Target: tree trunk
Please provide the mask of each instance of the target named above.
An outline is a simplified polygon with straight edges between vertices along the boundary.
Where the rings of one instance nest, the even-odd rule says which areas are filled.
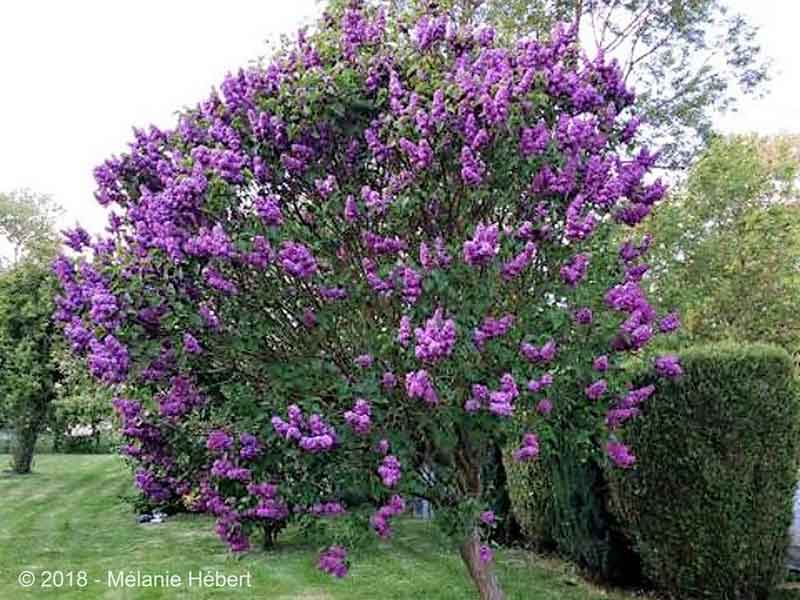
[[[12,452],[12,470],[18,474],[27,474],[31,472],[31,467],[36,443],[38,436],[38,432],[37,428],[23,428],[16,431]]]
[[[491,562],[486,563],[482,563],[479,552],[480,545],[480,539],[477,532],[464,541],[460,548],[460,553],[469,573],[479,592],[481,600],[504,600],[505,597],[493,569]]]

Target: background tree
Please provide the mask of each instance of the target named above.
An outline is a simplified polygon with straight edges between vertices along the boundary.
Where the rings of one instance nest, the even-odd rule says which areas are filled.
[[[47,422],[51,403],[55,397],[55,384],[58,379],[58,370],[51,353],[56,334],[52,316],[55,306],[53,300],[56,282],[49,265],[52,256],[33,255],[23,259],[0,275],[0,395],[6,420],[13,428],[15,436],[12,454],[12,470],[19,474],[30,473],[35,446],[40,432]]]
[[[794,355],[800,351],[800,216],[796,185],[800,166],[798,138],[790,136],[767,138],[755,136],[734,136],[715,139],[690,172],[686,183],[676,191],[673,202],[660,206],[643,226],[656,235],[651,257],[654,289],[665,305],[679,307],[685,322],[684,335],[691,340],[708,341],[731,339],[746,341],[768,341],[781,345]]]
[[[48,417],[50,404],[55,396],[55,383],[58,377],[51,351],[55,342],[52,316],[54,309],[55,278],[51,272],[50,264],[55,255],[58,244],[54,226],[61,209],[47,196],[24,190],[0,195],[0,235],[9,246],[11,255],[6,261],[6,269],[0,272],[0,391],[0,403],[5,422],[11,425],[15,432],[12,466],[16,473],[26,473],[30,471],[36,440]]]
[[[31,252],[51,252],[56,237],[54,233],[56,220],[63,212],[62,208],[53,202],[50,196],[24,189],[0,194],[0,235],[10,247],[11,257],[4,257],[5,262],[15,264]]]
[[[636,88],[638,113],[645,125],[643,132],[649,142],[663,149],[658,166],[685,168],[711,136],[713,115],[734,108],[737,95],[761,93],[768,78],[768,61],[763,57],[757,39],[757,30],[742,15],[732,12],[726,0],[473,0],[451,0],[457,4],[468,5],[481,12],[507,36],[515,37],[527,31],[543,35],[558,21],[578,22],[581,44],[590,56],[599,50],[620,61],[626,83]]]

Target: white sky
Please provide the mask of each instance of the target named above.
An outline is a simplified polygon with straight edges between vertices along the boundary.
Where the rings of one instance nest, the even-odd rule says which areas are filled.
[[[315,0],[139,0],[135,2],[118,0],[0,0],[0,191],[24,187],[50,194],[66,209],[65,225],[79,221],[91,231],[99,231],[106,224],[102,209],[94,202],[92,169],[112,154],[126,151],[132,127],[153,124],[165,128],[173,126],[175,110],[198,102],[229,72],[268,52],[267,42],[310,22],[317,8]],[[774,79],[769,96],[759,101],[744,100],[738,112],[718,119],[719,128],[727,132],[759,131],[763,133],[800,132],[800,57],[796,25],[800,20],[800,3],[793,0],[730,0],[730,4],[760,26],[763,49],[774,61]]]

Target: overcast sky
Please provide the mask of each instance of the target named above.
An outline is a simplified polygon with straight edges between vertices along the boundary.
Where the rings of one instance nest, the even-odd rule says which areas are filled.
[[[153,124],[166,128],[174,125],[174,111],[206,97],[212,85],[218,84],[226,73],[267,52],[267,42],[310,22],[317,8],[314,0],[228,0],[215,2],[204,0],[84,0],[69,2],[54,0],[1,0],[0,9],[0,191],[24,187],[52,195],[67,211],[65,225],[79,221],[92,231],[100,231],[106,220],[93,198],[92,169],[110,155],[124,151],[131,136],[131,127]],[[797,24],[800,19],[800,2],[789,0],[730,0],[731,5],[761,27],[761,41],[767,55],[774,59],[774,79],[769,96],[759,101],[743,100],[738,112],[718,119],[722,131],[800,132],[800,65]]]

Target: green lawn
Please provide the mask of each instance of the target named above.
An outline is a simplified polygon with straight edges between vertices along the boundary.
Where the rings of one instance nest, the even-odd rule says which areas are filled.
[[[120,495],[130,493],[130,476],[119,457],[104,455],[47,455],[37,457],[34,475],[21,477],[0,473],[0,600],[46,597],[62,599],[253,598],[320,600],[379,600],[402,599],[462,600],[475,597],[458,555],[436,540],[440,539],[430,523],[406,519],[397,525],[395,537],[387,542],[375,541],[367,548],[351,554],[352,567],[348,578],[338,581],[315,569],[316,551],[290,532],[281,538],[277,549],[271,552],[253,551],[238,559],[231,556],[213,532],[211,519],[196,515],[180,515],[160,525],[138,525]],[[630,597],[593,587],[576,577],[564,564],[517,550],[497,553],[500,576],[509,598],[568,600],[622,599]],[[183,583],[179,587],[139,589],[109,588],[106,572],[137,571],[148,574],[179,574]],[[251,588],[199,589],[185,585],[188,573],[202,570],[232,575],[251,573]],[[39,588],[44,571],[86,571],[89,580],[85,588],[65,584],[59,589]],[[29,589],[21,588],[16,579],[23,569],[36,573],[39,582]],[[0,455],[0,470],[6,467],[8,457]]]

